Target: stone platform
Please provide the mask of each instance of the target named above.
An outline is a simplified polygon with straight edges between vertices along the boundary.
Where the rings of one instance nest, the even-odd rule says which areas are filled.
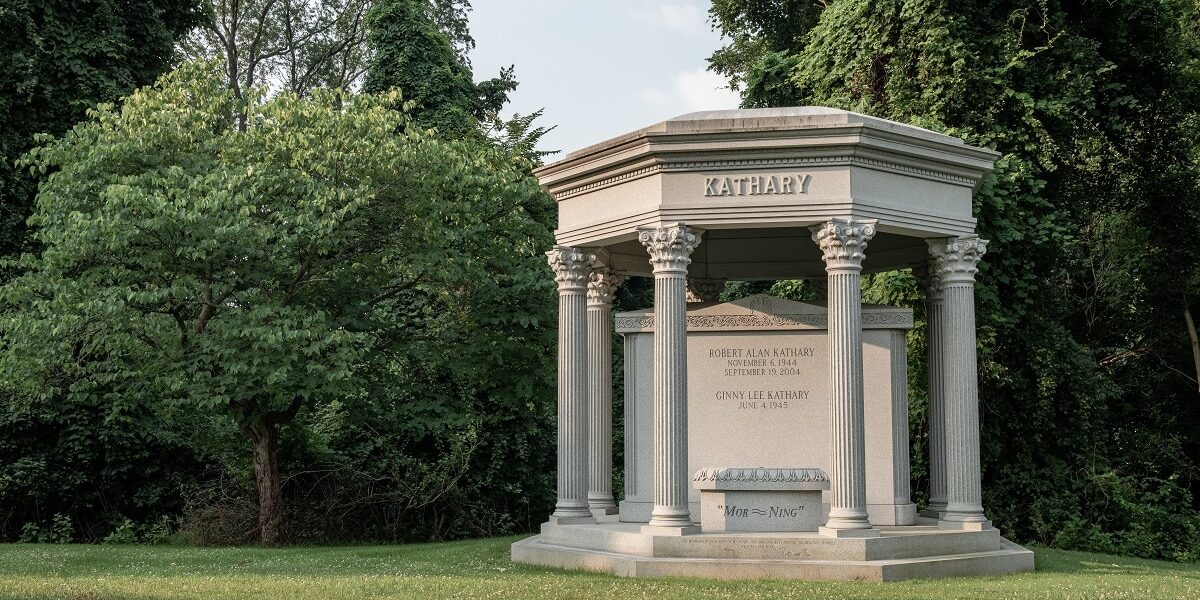
[[[542,524],[541,534],[513,543],[510,556],[516,562],[608,573],[620,576],[679,576],[730,579],[776,578],[783,579],[891,581],[907,579],[978,575],[999,575],[1034,569],[1034,553],[1003,538],[998,530],[966,531],[941,529],[934,525],[880,527],[880,538],[830,538],[807,532],[769,533],[733,532],[709,533],[681,536],[657,536],[641,534],[641,523],[605,523],[590,525],[557,525]]]

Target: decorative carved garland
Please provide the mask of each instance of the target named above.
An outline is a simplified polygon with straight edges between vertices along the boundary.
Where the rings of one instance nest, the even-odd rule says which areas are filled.
[[[808,314],[756,315],[690,315],[686,317],[686,324],[689,329],[713,329],[739,327],[772,327],[792,325],[804,325],[816,327],[823,327],[827,325],[827,318],[826,314]],[[912,315],[906,311],[863,312],[862,317],[862,325],[894,325],[900,327],[912,327]],[[654,329],[654,318],[651,314],[644,316],[622,316],[615,319],[616,330],[621,331]]]
[[[830,482],[829,478],[824,471],[818,468],[729,468],[719,467],[698,470],[693,477],[693,481],[738,482],[777,482],[792,483],[815,482]]]

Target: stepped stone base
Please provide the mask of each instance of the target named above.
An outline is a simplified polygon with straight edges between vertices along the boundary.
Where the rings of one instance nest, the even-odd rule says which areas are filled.
[[[640,524],[616,523],[561,525],[545,523],[540,534],[512,544],[511,555],[515,562],[640,577],[678,576],[729,579],[775,578],[786,579],[894,581],[905,579],[1004,574],[1034,570],[1034,553],[1002,538],[998,530],[948,530],[928,525],[879,527],[879,538],[829,538],[810,532],[767,533],[753,532],[702,533],[683,536],[655,536],[642,534]]]

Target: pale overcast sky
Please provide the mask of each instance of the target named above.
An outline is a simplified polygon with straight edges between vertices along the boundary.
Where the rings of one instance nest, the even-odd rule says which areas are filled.
[[[723,78],[706,70],[706,59],[723,43],[707,22],[709,0],[472,0],[471,33],[478,44],[471,56],[476,79],[492,78],[502,66],[515,65],[515,75],[520,84],[507,111],[526,114],[544,106],[543,124],[558,126],[543,138],[542,149],[568,152],[677,115],[701,110],[737,108],[738,100]],[[562,157],[563,153],[547,158],[548,162]]]

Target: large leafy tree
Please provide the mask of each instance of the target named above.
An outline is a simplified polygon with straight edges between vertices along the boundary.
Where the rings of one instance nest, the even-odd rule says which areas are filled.
[[[16,160],[34,145],[33,136],[38,133],[61,135],[97,103],[113,101],[137,87],[151,83],[174,63],[174,43],[201,19],[198,0],[7,0],[0,4],[0,123],[5,124],[0,129],[0,255],[10,255],[18,251],[25,241],[25,219],[29,216],[37,181],[14,166]]]
[[[1200,276],[1200,193],[1196,159],[1200,98],[1195,5],[1171,0],[1125,0],[1103,3],[1003,1],[949,3],[942,0],[844,0],[806,6],[734,0],[714,3],[713,19],[732,42],[713,57],[713,67],[742,85],[745,105],[818,104],[837,106],[944,131],[1005,153],[976,199],[980,233],[993,240],[979,280],[986,504],[1004,528],[1021,538],[1076,547],[1183,559],[1199,554],[1196,504],[1200,406],[1187,336]],[[901,273],[874,282],[894,298],[913,298],[911,277]],[[777,36],[778,24],[807,23],[807,28]],[[786,11],[781,15],[762,11],[763,5]]]
[[[421,312],[494,301],[517,289],[519,298],[549,296],[549,283],[527,277],[548,239],[548,229],[527,209],[544,203],[544,196],[519,163],[485,145],[433,140],[392,107],[396,97],[313,91],[307,100],[286,92],[266,102],[251,94],[240,100],[226,84],[221,63],[193,63],[129,97],[120,108],[105,105],[64,137],[34,151],[27,164],[49,174],[39,193],[33,224],[42,255],[25,257],[25,273],[1,290],[11,309],[0,323],[0,377],[31,405],[103,394],[116,408],[152,402],[200,409],[236,424],[250,444],[258,493],[260,541],[270,544],[280,541],[283,515],[278,453],[279,431],[305,410],[325,410],[390,383],[375,370],[413,346],[400,311]],[[497,339],[479,357],[515,352]],[[469,373],[476,365],[463,363],[451,371]],[[505,311],[498,311],[494,322],[506,323]]]

